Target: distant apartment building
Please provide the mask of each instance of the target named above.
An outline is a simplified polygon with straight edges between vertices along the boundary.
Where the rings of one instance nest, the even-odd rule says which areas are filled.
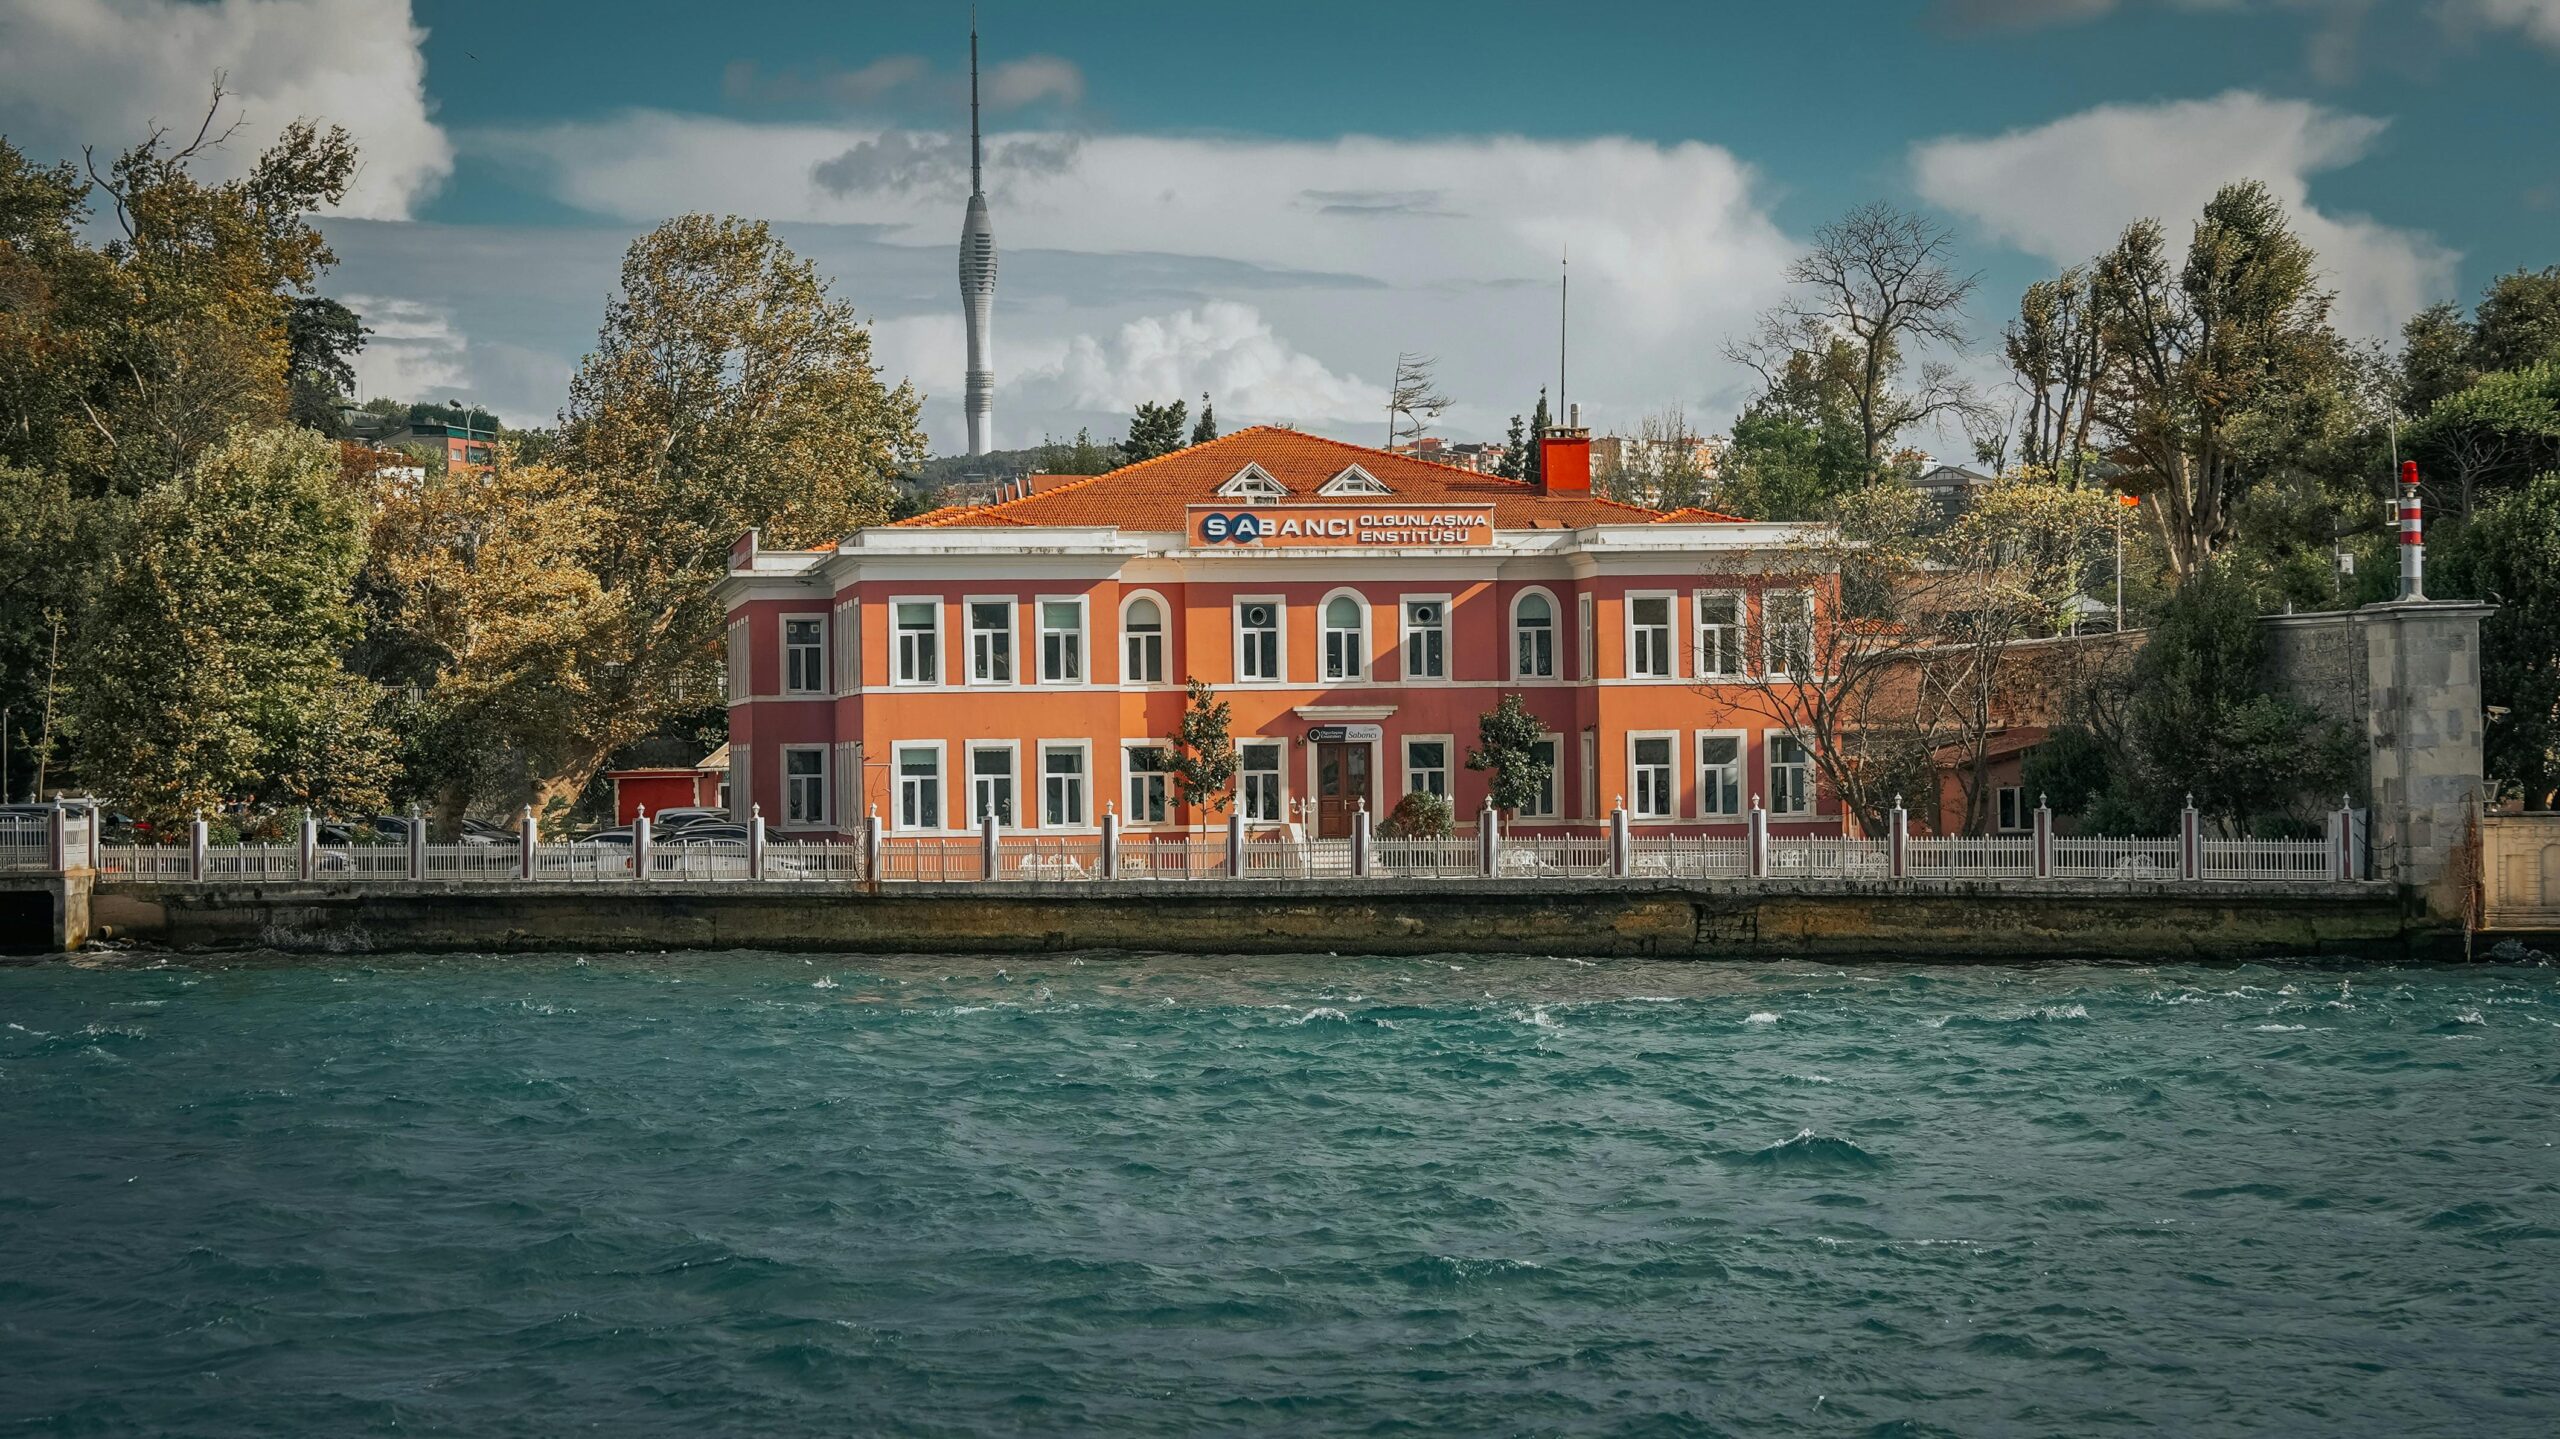
[[[341,421],[350,439],[372,446],[401,449],[424,458],[441,458],[446,469],[489,467],[494,461],[500,421],[488,411],[456,405],[411,404],[399,418],[353,407],[340,410]]]

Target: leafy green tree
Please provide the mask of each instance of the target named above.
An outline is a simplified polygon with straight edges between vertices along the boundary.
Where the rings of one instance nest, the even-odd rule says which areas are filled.
[[[1201,397],[1202,401],[1199,418],[1190,435],[1190,444],[1197,445],[1217,439],[1220,433],[1216,422],[1208,393],[1204,391]]]
[[[2129,788],[2145,813],[2156,820],[2174,813],[2181,794],[2192,793],[2199,811],[2235,830],[2281,818],[2292,811],[2323,809],[2352,784],[2362,749],[2351,730],[2269,690],[2262,681],[2264,646],[2254,587],[2231,563],[2210,563],[2192,574],[2166,605],[2135,665],[2129,726],[2140,774]]]
[[[2182,582],[2202,572],[2219,546],[2232,536],[2235,505],[2260,471],[2253,462],[2282,447],[2281,419],[2289,402],[2305,389],[2335,383],[2349,356],[2329,321],[2331,294],[2320,288],[2317,256],[2290,228],[2281,205],[2263,184],[2249,181],[2226,185],[2206,204],[2181,265],[2173,264],[2162,227],[2156,220],[2139,220],[2097,264],[2094,280],[2104,364],[2094,398],[2094,425],[2124,487],[2139,493],[2166,540],[2171,566]]]
[[[1231,706],[1197,678],[1189,680],[1186,707],[1171,744],[1147,751],[1147,760],[1170,777],[1178,802],[1216,812],[1224,811],[1234,800],[1232,787],[1238,767],[1238,755],[1231,736]]]
[[[337,301],[319,296],[293,297],[287,311],[288,369],[290,388],[289,417],[292,422],[333,437],[343,437],[345,429],[338,410],[352,395],[355,378],[350,358],[361,350],[369,331],[354,312]]]
[[[2560,359],[2560,264],[2537,271],[2517,270],[2493,280],[2476,308],[2474,361],[2481,370],[2512,370]]]
[[[85,508],[75,502],[61,472],[0,464],[0,703],[11,710],[11,724],[0,742],[8,747],[11,787],[26,794],[54,735],[47,718],[53,713],[63,673],[62,637],[68,621],[85,607],[89,577],[81,528]],[[0,803],[17,797],[0,793]]]
[[[2439,399],[2405,437],[2409,452],[2420,460],[2432,486],[2452,499],[2445,517],[2458,523],[2471,515],[2480,491],[2520,485],[2526,477],[2560,463],[2560,360],[2539,362],[2520,369],[2489,371],[2467,387]]]
[[[1517,692],[1506,692],[1495,708],[1480,715],[1478,743],[1469,750],[1465,764],[1470,770],[1489,772],[1491,805],[1508,816],[1540,803],[1552,778],[1552,764],[1536,752],[1544,727]]]
[[[1868,483],[1863,444],[1847,379],[1856,359],[1846,344],[1833,343],[1818,351],[1797,351],[1774,371],[1767,390],[1736,418],[1720,467],[1714,499],[1719,509],[1756,520],[1819,520],[1837,502]]]
[[[304,806],[341,813],[380,808],[389,776],[388,740],[374,720],[377,691],[339,663],[359,624],[348,592],[365,555],[364,498],[341,484],[335,444],[302,430],[243,428],[203,455],[186,474],[145,494],[135,507],[129,532],[107,562],[95,611],[85,628],[73,694],[85,779],[144,818],[166,822],[234,799],[269,808]]]
[[[2016,434],[2017,461],[2024,468],[2070,485],[2082,482],[2094,457],[2090,444],[2091,400],[2104,361],[2098,317],[2099,300],[2091,270],[2073,265],[2055,279],[2032,282],[2022,296],[2019,314],[2004,331],[2002,354],[2026,403]]]
[[[2560,633],[2560,471],[2555,469],[2486,504],[2447,549],[2445,562],[2430,577],[2430,588],[2441,595],[2466,595],[2499,605],[2482,624],[2482,677],[2485,702],[2493,709],[2486,742],[2487,774],[2523,796],[2529,808],[2551,808],[2560,782]]]
[[[1543,455],[1538,443],[1550,430],[1552,423],[1546,390],[1542,386],[1530,420],[1528,442],[1519,477],[1532,485],[1543,485]]]
[[[2080,817],[2117,786],[2117,758],[2113,749],[2092,731],[2074,723],[2051,729],[2046,738],[2025,756],[2020,770],[2023,791],[2047,804],[2058,815]]]
[[[1171,453],[1185,446],[1186,403],[1178,398],[1165,405],[1142,401],[1134,412],[1127,435],[1120,447],[1126,463],[1136,463]]]
[[[2403,323],[2402,348],[2395,374],[2394,397],[2402,414],[2410,418],[2422,417],[2441,398],[2468,387],[2478,376],[2475,333],[2457,305],[2438,302]]]
[[[1454,812],[1448,800],[1427,791],[1414,791],[1403,795],[1378,827],[1378,836],[1388,839],[1444,838],[1454,832]]]
[[[630,247],[597,344],[572,378],[556,454],[594,505],[598,520],[579,557],[615,608],[614,632],[589,683],[592,700],[536,779],[537,808],[582,792],[608,754],[717,694],[724,615],[713,589],[737,535],[754,527],[774,546],[813,545],[885,519],[895,503],[893,477],[923,460],[917,397],[909,385],[884,386],[856,309],[760,222],[695,214],[670,219]]]

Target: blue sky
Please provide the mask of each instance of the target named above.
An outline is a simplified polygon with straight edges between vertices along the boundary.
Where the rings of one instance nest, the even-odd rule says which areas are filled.
[[[2496,272],[2560,261],[2560,0],[1910,0],[1906,3],[1471,5],[1459,9],[1301,1],[1290,5],[983,3],[998,244],[998,442],[1119,427],[1136,399],[1211,391],[1229,424],[1268,418],[1367,441],[1398,349],[1439,354],[1453,437],[1488,436],[1554,378],[1555,253],[1575,253],[1573,395],[1604,430],[1675,404],[1712,429],[1749,394],[1720,346],[1780,293],[1785,262],[1823,220],[1870,198],[1922,208],[1949,225],[1982,281],[1974,329],[1984,350],[2021,287],[2150,213],[2180,231],[2215,183],[2247,173],[2274,185],[2325,258],[2346,329],[2381,337],[2419,303],[2472,296]],[[922,388],[937,449],[956,443],[960,339],[953,251],[965,189],[966,4],[530,4],[458,0],[0,0],[0,129],[39,152],[118,142],[191,106],[217,67],[239,93],[247,143],[299,113],[345,122],[368,151],[366,175],[330,231],[344,262],[330,283],[378,328],[363,375],[372,391],[473,398],[525,423],[547,419],[595,329],[624,244],[665,214],[696,208],[769,217],[875,320],[880,360]]]

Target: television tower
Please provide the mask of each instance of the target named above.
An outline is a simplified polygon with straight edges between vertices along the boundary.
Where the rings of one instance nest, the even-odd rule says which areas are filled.
[[[971,70],[972,184],[961,237],[958,269],[967,335],[967,363],[964,398],[969,455],[983,455],[990,451],[993,383],[990,336],[991,311],[997,273],[997,254],[983,185],[978,92],[978,40],[973,13],[971,36]]]

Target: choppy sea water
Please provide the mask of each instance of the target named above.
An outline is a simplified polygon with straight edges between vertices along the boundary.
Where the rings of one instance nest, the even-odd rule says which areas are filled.
[[[1501,959],[824,959],[730,956],[151,962],[0,969],[0,1428],[12,1433],[349,1434],[2552,1434],[2560,1411],[2560,975],[2546,968],[1728,966]]]

